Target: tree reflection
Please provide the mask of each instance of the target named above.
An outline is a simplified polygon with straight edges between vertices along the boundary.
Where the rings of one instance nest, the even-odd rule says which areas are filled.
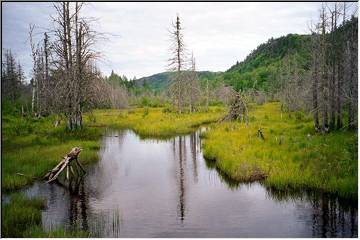
[[[307,190],[296,190],[294,189],[282,190],[266,187],[268,196],[277,201],[300,201],[302,200],[310,203],[309,211],[311,211],[311,221],[307,224],[311,224],[313,237],[357,237],[357,200],[340,198],[336,196],[329,194]]]
[[[180,136],[179,139],[179,184],[179,201],[180,217],[181,221],[183,221],[185,217],[185,188],[184,181],[185,183],[184,165],[185,157],[186,157],[184,149],[185,145],[185,142],[183,142],[183,137]]]
[[[178,180],[177,178],[178,186],[178,195],[179,199],[178,204],[178,209],[179,213],[178,214],[181,221],[185,220],[185,166],[186,156],[185,149],[186,151],[185,137],[179,136],[178,139],[174,138],[172,144],[173,149],[174,159],[178,160],[178,166],[176,172],[177,172]]]
[[[197,144],[198,134],[197,132],[193,132],[190,136],[190,147],[192,159],[193,165],[193,170],[194,182],[198,182],[197,158],[197,149],[198,145]]]

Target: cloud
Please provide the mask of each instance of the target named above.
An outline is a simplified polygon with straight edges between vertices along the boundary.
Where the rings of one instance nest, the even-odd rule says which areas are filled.
[[[98,42],[97,47],[104,55],[99,62],[100,69],[107,75],[112,69],[116,72],[131,77],[135,76],[140,77],[149,75],[166,70],[167,60],[170,56],[168,50],[170,45],[168,31],[177,14],[179,14],[184,28],[185,41],[189,51],[193,50],[199,70],[223,71],[227,69],[237,61],[241,61],[257,46],[272,37],[278,37],[291,33],[307,33],[308,21],[317,18],[319,8],[321,3],[240,3],[201,3],[197,2],[177,3],[114,2],[110,3],[94,2],[96,3],[87,3],[83,10],[83,14],[98,19],[93,25],[96,30],[106,34],[106,39]],[[12,3],[8,2],[3,4],[3,47],[12,49],[25,68],[29,77],[31,69],[30,49],[28,41],[28,27],[30,23],[37,24],[39,33],[51,27],[50,14],[55,14],[51,3]]]

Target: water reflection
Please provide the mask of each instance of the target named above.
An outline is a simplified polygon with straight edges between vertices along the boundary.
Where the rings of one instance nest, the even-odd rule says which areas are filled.
[[[233,179],[229,177],[229,176],[216,166],[216,162],[213,160],[204,158],[205,163],[207,168],[216,170],[221,181],[225,184],[226,184],[229,189],[234,190],[239,190],[237,189],[241,186],[240,182]],[[246,184],[244,183],[243,183],[241,184]]]
[[[290,200],[296,202],[300,200],[305,201],[311,206],[310,210],[312,230],[312,237],[340,237],[357,236],[357,200],[353,199],[346,199],[324,193],[305,190],[280,190],[267,187],[267,195],[277,201],[281,202]]]
[[[142,140],[131,131],[108,131],[104,138],[100,152],[100,160],[96,165],[86,167],[88,173],[83,179],[75,179],[69,182],[62,179],[56,184],[37,183],[23,191],[30,196],[41,196],[47,198],[47,208],[43,213],[43,226],[49,230],[59,227],[73,229],[88,230],[92,237],[357,237],[357,202],[338,198],[320,193],[305,191],[281,191],[266,187],[259,183],[245,184],[234,181],[216,167],[213,161],[204,159],[202,154],[200,133],[196,132],[187,136],[181,136],[168,140]]]
[[[174,159],[178,161],[178,169],[176,170],[178,177],[178,197],[179,195],[178,208],[179,213],[178,215],[181,221],[183,221],[185,217],[185,182],[184,165],[186,161],[186,155],[185,151],[186,147],[184,139],[184,137],[180,136],[178,137],[173,139],[173,147]]]

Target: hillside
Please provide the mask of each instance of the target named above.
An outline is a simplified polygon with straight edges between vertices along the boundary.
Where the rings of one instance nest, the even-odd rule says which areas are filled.
[[[309,68],[311,57],[310,45],[311,41],[311,36],[309,35],[287,34],[289,35],[275,39],[271,38],[267,42],[260,45],[247,56],[242,62],[238,62],[225,72],[223,76],[225,83],[233,86],[237,89],[247,89],[251,88],[268,91],[277,87],[278,78],[285,61],[289,61],[296,62],[298,68],[304,70]]]
[[[170,72],[161,72],[163,73],[158,73],[150,76],[137,79],[135,84],[139,86],[144,86],[156,91],[165,89],[168,85],[174,73]],[[201,71],[200,71],[197,71],[199,80],[205,79],[206,78],[210,80],[214,79],[221,74],[223,73],[219,72]]]
[[[310,69],[312,57],[311,45],[312,35],[289,34],[278,38],[270,38],[267,42],[260,45],[247,56],[242,62],[238,62],[227,70],[222,76],[225,83],[232,86],[237,90],[242,89],[251,89],[262,90],[268,92],[276,92],[280,86],[281,76],[286,68],[291,67],[292,69],[297,68],[299,75]],[[353,26],[357,26],[357,18],[352,18],[336,30],[339,36],[347,36]]]
[[[291,59],[293,61],[295,60],[301,69],[308,69],[310,64],[310,35],[291,34],[275,39],[271,38],[267,42],[260,45],[247,56],[242,62],[238,62],[232,66],[225,72],[198,71],[199,81],[206,78],[210,80],[221,79],[227,84],[232,86],[236,89],[247,89],[252,88],[267,91],[277,87],[277,79],[285,58]],[[146,77],[141,78],[135,81],[135,85],[139,86],[143,86],[156,91],[165,89],[174,73],[168,72],[162,72]]]

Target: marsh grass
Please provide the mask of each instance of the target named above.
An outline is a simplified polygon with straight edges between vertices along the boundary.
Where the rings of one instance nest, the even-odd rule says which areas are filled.
[[[85,127],[79,130],[73,131],[66,130],[64,122],[56,128],[52,125],[56,117],[40,118],[41,119],[15,117],[11,115],[3,115],[2,140],[3,153],[2,157],[3,163],[2,190],[5,192],[18,189],[26,185],[33,183],[36,178],[40,179],[46,172],[54,167],[64,155],[74,147],[79,146],[84,149],[79,156],[80,161],[85,164],[93,162],[98,159],[98,151],[100,147],[99,141],[104,132],[104,127],[115,128],[131,128],[143,138],[155,137],[156,138],[168,138],[172,136],[190,133],[197,127],[202,124],[215,121],[223,114],[223,108],[219,107],[212,107],[209,112],[202,112],[182,114],[181,115],[171,112],[164,112],[162,108],[139,108],[127,110],[97,110],[84,116],[84,121]],[[15,174],[20,173],[26,175],[26,177]]]
[[[168,138],[172,136],[190,133],[197,127],[203,124],[215,121],[222,115],[224,110],[219,107],[212,107],[209,112],[201,112],[181,115],[171,112],[165,111],[161,108],[144,108],[124,110],[97,110],[84,116],[85,128],[74,131],[67,131],[63,123],[55,128],[53,124],[55,117],[37,119],[16,117],[11,115],[3,115],[2,122],[2,191],[6,193],[19,189],[32,183],[37,179],[41,179],[48,170],[52,169],[69,150],[77,145],[84,149],[78,157],[83,164],[94,162],[98,159],[99,141],[104,132],[104,128],[131,128],[143,138],[153,137],[158,138]],[[7,237],[89,237],[89,233],[80,231],[67,231],[60,229],[46,233],[41,226],[41,212],[45,203],[39,199],[27,199],[17,193],[11,195],[10,203],[2,206],[3,213],[2,224],[2,236]],[[15,173],[20,173],[27,176],[20,176]]]
[[[34,199],[30,200],[25,198],[22,194],[16,193],[18,194],[12,194],[10,203],[3,205],[2,209],[3,213],[2,224],[2,237],[23,237],[23,233],[32,227],[41,225],[41,211],[44,207],[44,201],[40,199]]]
[[[297,189],[314,189],[337,194],[344,197],[357,197],[357,133],[345,131],[337,131],[324,135],[315,133],[311,117],[307,116],[303,113],[286,114],[281,112],[279,103],[269,103],[262,106],[253,106],[250,119],[252,120],[247,128],[244,123],[234,122],[228,122],[211,126],[211,130],[203,134],[204,140],[204,156],[210,159],[216,159],[216,166],[232,178],[239,181],[247,181],[259,174],[266,176],[265,185],[282,189],[292,188]],[[261,127],[265,137],[265,141],[257,136],[257,129]]]
[[[314,132],[311,118],[300,112],[291,115],[280,112],[280,103],[269,103],[261,106],[251,105],[250,122],[248,127],[238,122],[214,123],[226,113],[223,107],[211,107],[208,112],[203,112],[179,114],[159,108],[140,108],[125,110],[97,110],[84,116],[85,128],[75,131],[66,131],[63,121],[56,129],[53,125],[54,117],[38,119],[16,117],[9,115],[3,115],[2,136],[2,191],[13,191],[32,183],[36,178],[40,178],[50,169],[74,146],[79,146],[84,149],[80,155],[81,162],[87,164],[98,160],[99,141],[104,132],[104,128],[130,128],[143,138],[167,138],[192,132],[200,125],[208,124],[209,131],[202,133],[204,156],[212,161],[206,163],[221,170],[223,180],[235,188],[239,181],[250,181],[255,175],[267,177],[262,183],[275,189],[314,189],[337,194],[347,198],[357,196],[357,134],[353,132],[339,131],[323,135]],[[41,226],[41,210],[44,206],[44,201],[37,199],[26,199],[20,194],[11,194],[11,203],[3,205],[2,232],[3,236],[16,237],[88,237],[90,233],[78,231],[71,232],[60,229],[46,233]],[[265,141],[257,136],[257,129],[261,127],[265,136]],[[15,175],[21,172],[29,177]]]
[[[48,232],[44,231],[41,225],[41,212],[45,207],[45,203],[43,199],[37,198],[31,199],[24,197],[24,195],[19,193],[15,193],[10,195],[10,202],[3,204],[2,209],[3,213],[2,224],[2,237],[20,238],[23,237],[34,237],[38,238],[40,237],[44,238],[55,237],[88,237],[90,236],[88,232],[80,231],[69,231],[62,229],[58,229]]]
[[[96,122],[91,122],[89,118],[86,118],[89,126],[95,127],[108,126],[114,128],[129,128],[133,130],[143,138],[169,138],[175,135],[187,134],[195,130],[200,125],[217,121],[224,113],[224,108],[220,107],[211,107],[208,112],[201,112],[177,114],[177,113],[165,111],[163,108],[139,108],[127,110],[97,110],[92,114],[96,117]]]
[[[64,126],[56,128],[52,126],[52,119],[36,119],[16,118],[12,116],[3,116],[2,160],[2,191],[15,190],[32,183],[36,178],[41,179],[47,171],[51,169],[59,162],[61,158],[75,146],[79,146],[84,149],[79,158],[85,164],[96,161],[98,157],[97,153],[100,146],[98,140],[101,135],[101,130],[86,128],[80,131],[71,132],[66,130]],[[20,173],[27,176],[20,176],[15,173]]]

